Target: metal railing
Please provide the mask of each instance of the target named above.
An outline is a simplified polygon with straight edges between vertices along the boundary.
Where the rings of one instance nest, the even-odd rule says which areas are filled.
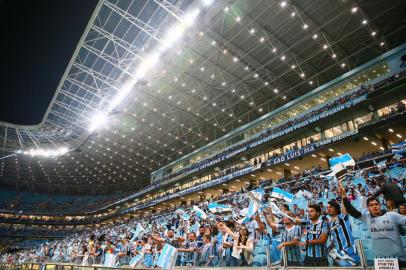
[[[185,266],[176,266],[175,269],[184,270],[203,270],[205,269],[210,270],[219,269],[223,270],[232,269],[244,269],[269,270],[273,269],[278,270],[324,269],[341,269],[359,270],[374,269],[371,267],[367,266],[363,245],[361,240],[356,240],[355,243],[358,254],[360,258],[360,265],[356,266],[348,267],[331,266],[321,267],[295,266],[289,266],[286,252],[282,249],[281,258],[282,264],[275,266],[271,265],[269,250],[267,248],[267,266],[259,267],[220,267],[216,266],[212,267],[204,267],[198,266],[196,258],[197,257],[195,253],[193,264]],[[89,266],[67,263],[38,262],[36,263],[8,264],[0,264],[0,270],[103,270],[126,269],[132,268],[128,265],[120,267],[108,267],[96,264]],[[136,269],[152,269],[150,268],[143,268],[137,266]]]

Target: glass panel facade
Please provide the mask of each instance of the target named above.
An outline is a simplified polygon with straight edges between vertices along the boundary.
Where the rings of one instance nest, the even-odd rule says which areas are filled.
[[[229,147],[239,142],[250,139],[255,135],[260,135],[260,133],[268,129],[282,124],[288,120],[302,115],[309,112],[309,110],[317,109],[337,98],[355,89],[361,85],[365,85],[370,81],[389,74],[391,70],[386,60],[382,62],[356,74],[333,86],[327,88],[303,100],[292,105],[280,112],[269,116],[261,121],[246,128],[237,133],[193,154],[187,158],[179,161],[168,167],[164,168],[162,176],[172,173],[199,162],[221,152],[225,151]],[[338,134],[339,131],[334,131]]]
[[[271,158],[279,155],[283,153],[285,154],[290,151],[300,148],[321,140],[331,138],[356,129],[355,122],[362,122],[364,123],[372,119],[372,112],[352,120],[339,124],[338,125],[323,131],[315,133],[312,135],[304,138],[300,138],[296,141],[288,143],[280,148],[269,149],[269,150],[259,154],[245,161],[240,161],[229,165],[221,171],[214,172],[197,179],[192,180],[182,184],[177,184],[173,187],[163,190],[161,190],[151,196],[143,197],[144,198],[129,205],[130,207],[149,202],[160,197],[179,192],[180,191],[228,174],[230,173],[258,163],[265,162]]]

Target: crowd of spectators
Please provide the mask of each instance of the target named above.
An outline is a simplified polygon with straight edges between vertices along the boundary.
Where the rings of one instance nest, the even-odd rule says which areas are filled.
[[[178,250],[176,265],[223,266],[266,266],[269,260],[271,264],[281,264],[281,251],[286,253],[288,265],[322,266],[333,265],[346,267],[360,264],[360,255],[355,245],[352,227],[353,219],[359,219],[369,227],[375,256],[397,257],[401,266],[406,266],[406,253],[400,236],[403,229],[406,229],[405,180],[406,170],[405,159],[385,163],[384,167],[373,166],[365,169],[351,168],[344,180],[336,181],[324,172],[320,173],[317,169],[301,174],[306,176],[278,185],[279,188],[296,195],[292,202],[273,196],[274,185],[250,186],[238,192],[226,194],[219,198],[223,204],[230,206],[232,210],[210,214],[207,201],[193,203],[206,213],[208,217],[202,217],[190,206],[180,210],[114,223],[101,227],[85,228],[80,232],[71,233],[64,239],[45,243],[36,248],[22,250],[12,253],[3,254],[0,261],[4,263],[41,262],[65,262],[86,265],[103,264],[108,256],[114,256],[114,265],[119,266],[143,267],[154,268],[164,244],[170,244]],[[245,219],[247,208],[252,201],[252,192],[265,191],[260,199],[262,207],[249,219]],[[139,226],[144,229],[138,231]]]
[[[110,204],[118,200],[123,195],[102,195],[96,196],[60,195],[38,194],[27,192],[18,192],[7,190],[0,190],[0,210],[7,212],[34,213],[56,213],[61,214],[78,213],[78,208],[83,213],[97,209]]]

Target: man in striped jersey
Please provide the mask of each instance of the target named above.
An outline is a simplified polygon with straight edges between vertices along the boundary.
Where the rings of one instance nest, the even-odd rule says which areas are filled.
[[[287,266],[301,266],[300,249],[298,245],[300,241],[302,234],[300,225],[295,225],[293,221],[295,217],[292,212],[285,212],[291,219],[287,217],[283,217],[282,222],[283,220],[283,225],[274,222],[274,218],[271,209],[269,209],[270,215],[266,215],[265,217],[268,224],[273,230],[281,232],[281,244],[276,248],[280,249],[284,248],[284,252],[286,252],[287,260]]]
[[[299,245],[306,247],[306,254],[304,262],[305,266],[328,266],[327,253],[326,242],[328,238],[328,222],[320,218],[321,214],[321,210],[320,206],[316,204],[308,205],[308,216],[309,220],[306,221],[306,233],[305,242],[300,242]]]
[[[206,234],[203,234],[202,239],[203,243],[203,247],[199,248],[196,248],[196,251],[200,253],[198,264],[200,266],[214,266],[213,262],[212,261],[214,257],[214,247],[212,243],[211,242],[211,236]]]
[[[335,265],[346,267],[359,265],[360,259],[357,253],[350,223],[349,216],[341,213],[340,205],[334,200],[328,201],[327,212],[330,217],[329,226],[329,232],[331,239],[334,244],[334,248],[330,254],[334,261]]]

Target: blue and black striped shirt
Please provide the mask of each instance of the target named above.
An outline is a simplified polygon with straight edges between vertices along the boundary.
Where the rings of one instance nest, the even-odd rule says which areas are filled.
[[[348,215],[340,214],[336,219],[329,222],[329,230],[331,238],[334,244],[336,250],[340,253],[344,252],[344,253],[349,255],[353,255],[357,254],[355,246],[355,242],[352,234],[352,230],[350,222]]]
[[[311,223],[310,219],[307,221],[306,230],[306,239],[307,241],[312,240],[319,239],[322,234],[327,234],[328,236],[328,222],[321,219],[319,219],[319,221],[315,224]],[[306,251],[306,255],[307,257],[318,258],[326,258],[327,256],[327,250],[325,242],[324,244],[309,244],[307,247]]]

